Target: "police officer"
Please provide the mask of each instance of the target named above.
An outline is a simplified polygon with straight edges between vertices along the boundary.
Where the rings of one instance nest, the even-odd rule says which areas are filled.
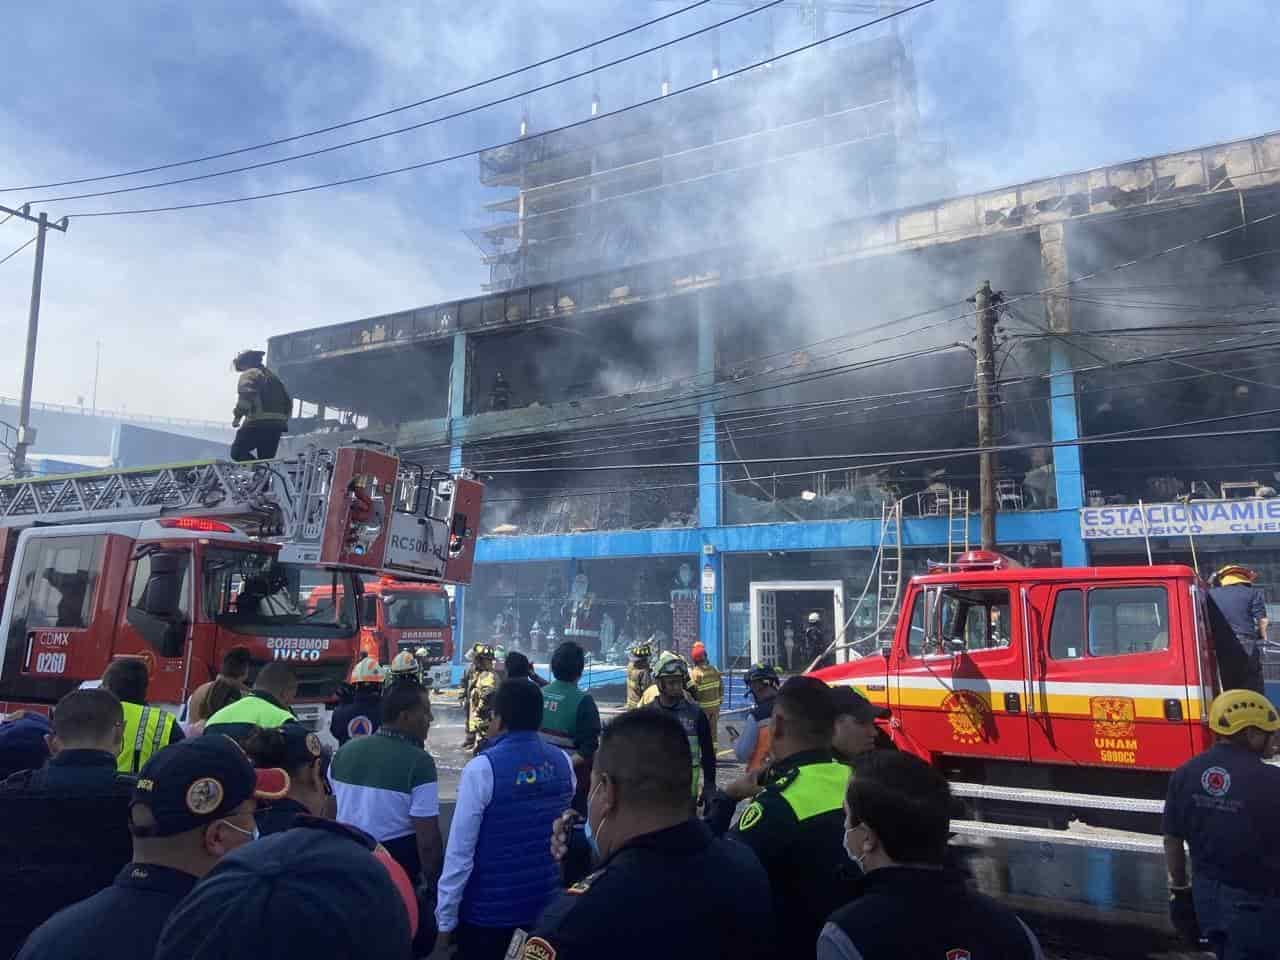
[[[352,738],[370,734],[377,730],[381,722],[380,709],[385,672],[376,659],[370,656],[363,659],[353,667],[349,677],[351,695],[333,711],[330,726],[330,732],[340,746]]]
[[[702,642],[695,642],[691,649],[692,666],[690,670],[690,679],[694,689],[695,700],[706,715],[710,727],[715,748],[718,754],[718,724],[724,689],[723,680],[717,668],[709,662],[705,646]]]
[[[129,813],[129,825],[133,838],[133,860],[120,871],[112,886],[54,915],[33,932],[18,956],[21,960],[100,960],[153,957],[161,930],[170,912],[220,858],[256,838],[254,815],[259,786],[255,770],[239,746],[228,737],[209,733],[160,750],[140,771]]]
[[[318,736],[300,722],[290,721],[274,729],[258,729],[244,741],[243,748],[259,772],[260,783],[269,783],[268,774],[273,771],[279,779],[272,792],[282,794],[260,804],[255,814],[255,821],[262,837],[292,828],[299,817],[321,817],[326,809],[329,795],[324,774],[324,752]]]
[[[781,943],[789,954],[811,951],[827,916],[853,895],[841,843],[844,832],[843,801],[850,768],[832,758],[831,747],[835,715],[829,687],[815,677],[799,676],[788,679],[777,692],[770,719],[773,762],[763,779],[764,787],[742,814],[729,836],[751,847],[769,875]]]
[[[968,887],[964,874],[946,868],[950,794],[945,778],[913,754],[880,751],[863,757],[854,776],[848,780],[843,803],[841,852],[861,867],[862,876],[855,880],[852,901],[834,912],[822,929],[816,949],[817,960],[899,960],[903,958],[999,958],[1003,960],[1041,960],[1042,953],[1034,935],[1010,909]],[[794,953],[812,953],[812,946],[796,942]]]
[[[1182,936],[1195,940],[1197,924],[1220,958],[1280,958],[1272,924],[1280,908],[1280,770],[1263,762],[1280,723],[1276,708],[1260,693],[1236,689],[1220,693],[1210,706],[1209,725],[1217,740],[1212,748],[1179,767],[1172,775],[1165,804],[1163,829],[1165,854],[1171,892],[1171,918]],[[1190,847],[1191,883],[1188,887],[1186,847]]]
[[[238,428],[231,447],[230,456],[232,460],[270,459],[276,456],[281,436],[287,431],[289,417],[292,411],[292,399],[278,376],[263,364],[264,350],[245,350],[238,353],[233,362],[234,369],[240,373],[237,389],[237,402],[234,408],[232,426]]]
[[[685,688],[688,682],[688,668],[683,659],[673,652],[662,652],[654,666],[654,676],[658,691],[657,697],[648,708],[671,715],[679,722],[689,741],[693,771],[691,796],[698,804],[706,806],[715,790],[717,764],[713,738],[706,714],[686,696]]]
[[[483,750],[492,718],[492,701],[498,685],[498,677],[494,667],[495,651],[488,644],[478,644],[473,649],[473,663],[474,671],[468,690],[468,707],[467,711],[468,733],[473,743],[473,750],[478,753]]]
[[[650,658],[652,654],[652,647],[646,642],[639,642],[630,649],[630,661],[627,668],[626,678],[627,682],[626,709],[633,709],[641,705],[641,698],[652,683],[652,676],[650,666]]]
[[[152,755],[165,746],[183,740],[184,734],[175,717],[162,709],[147,705],[147,693],[149,682],[149,668],[143,660],[132,657],[123,657],[111,661],[102,677],[102,687],[110,691],[120,700],[124,715],[123,743],[116,768],[123,773],[136,774]]]
[[[1229,669],[1235,668],[1239,674],[1230,685],[1265,693],[1260,651],[1265,644],[1268,623],[1264,592],[1253,585],[1258,576],[1256,572],[1240,565],[1226,565],[1214,573],[1209,594],[1214,606],[1226,622],[1239,645],[1234,657],[1222,655],[1227,651],[1220,651],[1225,680]],[[1237,664],[1233,660],[1243,661]]]
[[[725,839],[716,840],[702,823],[689,817],[692,759],[684,729],[667,711],[634,710],[618,716],[604,729],[591,781],[586,823],[598,861],[596,869],[547,908],[537,926],[527,935],[518,931],[506,956],[528,960],[642,960],[662,954],[684,957],[732,957],[747,960],[777,956],[768,883],[760,864],[746,850]],[[558,820],[551,847],[558,857],[565,855],[569,815]]]
[[[732,743],[736,758],[747,767],[748,772],[761,770],[766,765],[770,744],[769,722],[780,681],[780,673],[776,667],[761,663],[750,666],[745,678],[749,692],[755,703],[748,717],[741,735]]]

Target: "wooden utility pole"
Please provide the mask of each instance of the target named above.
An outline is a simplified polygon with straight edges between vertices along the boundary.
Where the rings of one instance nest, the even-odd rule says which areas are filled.
[[[25,463],[27,450],[34,442],[34,432],[30,424],[30,412],[42,282],[42,278],[46,233],[49,228],[65,232],[69,223],[65,217],[56,223],[49,223],[47,213],[31,215],[29,203],[18,210],[0,206],[0,212],[37,224],[35,262],[30,303],[17,437],[12,458],[13,476],[18,477],[25,475]]]
[[[995,528],[997,505],[996,476],[996,454],[991,449],[994,445],[995,395],[995,364],[994,349],[996,314],[995,306],[1000,302],[1001,294],[992,291],[989,281],[984,281],[974,297],[977,325],[976,350],[976,390],[977,394],[980,491],[980,529],[981,549],[990,551],[996,548]]]

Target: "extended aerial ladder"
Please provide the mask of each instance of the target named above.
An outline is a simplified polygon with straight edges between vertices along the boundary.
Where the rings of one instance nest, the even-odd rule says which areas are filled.
[[[387,572],[404,578],[466,584],[470,576],[484,486],[467,471],[452,475],[400,460],[390,449],[375,443],[328,449],[310,445],[296,457],[243,463],[217,460],[11,480],[0,483],[0,533],[30,526],[151,519],[163,516],[212,517],[236,522],[253,535],[281,546],[281,561],[371,572]]]

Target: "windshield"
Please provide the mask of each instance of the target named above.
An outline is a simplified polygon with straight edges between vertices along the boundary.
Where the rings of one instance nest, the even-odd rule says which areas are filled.
[[[254,551],[207,548],[203,556],[203,599],[205,616],[211,620],[225,621],[239,626],[304,624],[354,629],[354,617],[348,591],[343,590],[344,575],[337,572],[278,562],[272,553]],[[313,591],[320,597],[319,602],[309,603]]]
[[[386,601],[390,601],[386,608],[386,621],[388,626],[409,628],[432,627],[445,627],[449,625],[449,604],[447,595],[442,592],[426,591],[387,592],[383,595]]]

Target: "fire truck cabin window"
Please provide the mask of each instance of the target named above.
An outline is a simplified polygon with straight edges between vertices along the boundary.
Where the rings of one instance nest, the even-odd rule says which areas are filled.
[[[918,593],[914,604],[908,642],[908,654],[933,656],[1007,648],[1011,643],[1010,620],[1010,595],[1007,589],[993,589],[932,588],[927,592]]]
[[[1086,592],[1077,589],[1060,591],[1055,601],[1050,637],[1050,654],[1053,659],[1077,659],[1083,657],[1107,657],[1168,650],[1169,644],[1167,594],[1162,586],[1094,588]],[[1087,604],[1087,617],[1082,614]]]
[[[102,538],[82,536],[33,539],[24,558],[21,576],[24,583],[30,583],[30,599],[27,611],[27,629],[41,627],[84,628],[89,625],[94,588],[99,573]]]
[[[926,606],[930,598],[927,591],[922,590],[917,592],[913,603],[908,635],[908,655],[915,657],[922,655],[926,641]]]

